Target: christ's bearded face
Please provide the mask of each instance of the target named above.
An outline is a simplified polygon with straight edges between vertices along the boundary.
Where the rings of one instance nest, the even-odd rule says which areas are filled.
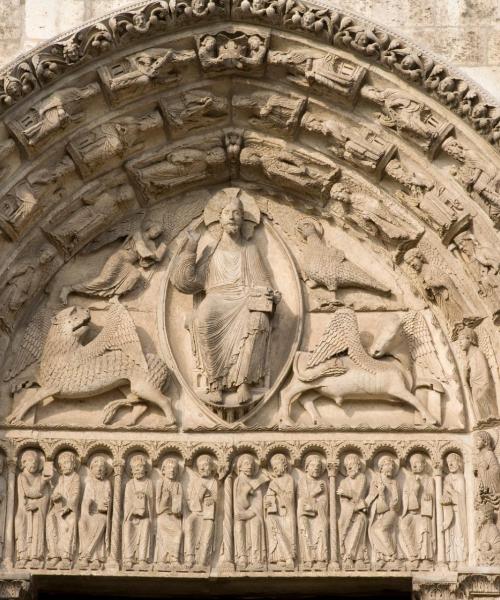
[[[238,203],[229,202],[222,210],[220,216],[220,224],[223,230],[230,235],[234,235],[240,231],[243,220],[243,213],[241,205]]]

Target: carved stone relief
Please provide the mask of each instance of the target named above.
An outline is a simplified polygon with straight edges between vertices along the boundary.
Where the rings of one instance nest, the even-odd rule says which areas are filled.
[[[500,565],[499,358],[499,206],[499,112],[481,94],[432,58],[382,30],[333,9],[273,0],[156,0],[97,21],[37,49],[0,74],[0,158],[1,350],[0,457],[0,551],[4,571],[48,569],[52,574],[89,569],[125,577],[245,577],[337,575],[362,571],[381,578],[388,571],[417,580],[421,599],[443,592],[461,600],[477,593],[494,594],[496,583],[483,582]]]

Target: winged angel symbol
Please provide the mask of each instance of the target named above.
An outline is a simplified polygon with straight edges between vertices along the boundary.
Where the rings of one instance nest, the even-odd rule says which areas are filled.
[[[134,425],[147,408],[144,402],[158,406],[164,414],[168,425],[175,424],[170,399],[161,391],[169,377],[169,371],[165,363],[155,354],[144,355],[134,323],[126,308],[115,298],[110,301],[105,325],[96,337],[86,344],[81,341],[88,328],[91,317],[88,309],[76,306],[64,308],[51,318],[48,311],[41,311],[27,327],[20,348],[4,380],[13,381],[32,365],[37,364],[35,381],[40,387],[35,390],[28,390],[19,404],[7,418],[10,423],[22,422],[29,410],[45,400],[87,398],[118,388],[126,398],[109,402],[104,409],[103,424],[110,423],[119,409],[126,406],[132,407],[132,411],[119,424]]]
[[[397,330],[405,339],[409,352],[408,369],[404,369],[403,362],[390,362],[374,358],[363,347],[355,312],[351,308],[342,307],[335,312],[313,352],[298,352],[294,359],[292,379],[281,392],[281,423],[285,426],[294,424],[290,418],[291,407],[298,399],[310,415],[315,425],[321,418],[314,404],[320,397],[330,399],[340,406],[345,399],[371,401],[378,399],[409,404],[418,411],[425,423],[437,425],[436,419],[412,392],[416,377],[412,371],[419,366],[427,366],[433,362],[439,363],[430,339],[430,333],[422,314],[413,312],[409,313],[397,324]],[[376,356],[384,356],[392,339],[397,335],[394,330],[381,345],[371,352]]]

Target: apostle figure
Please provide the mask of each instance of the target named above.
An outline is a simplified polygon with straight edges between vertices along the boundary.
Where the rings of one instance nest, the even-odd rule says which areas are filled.
[[[268,561],[271,569],[280,570],[294,570],[296,553],[295,528],[295,486],[293,478],[289,473],[289,464],[285,455],[278,453],[270,459],[273,478],[270,483],[264,499],[268,545]]]
[[[223,392],[236,392],[237,404],[244,404],[252,400],[251,385],[264,385],[266,372],[266,360],[272,314],[280,296],[278,292],[273,291],[268,273],[255,242],[243,235],[244,220],[259,224],[260,212],[255,204],[252,216],[247,214],[240,198],[241,189],[229,189],[223,193],[215,215],[205,210],[205,221],[218,220],[222,229],[220,239],[203,250],[197,258],[200,233],[193,231],[188,232],[186,244],[178,256],[172,277],[172,284],[183,293],[196,294],[194,302],[195,306],[190,328],[193,347],[199,366],[207,378],[207,392],[204,398],[208,402],[219,404],[224,403]]]
[[[77,462],[76,455],[70,451],[62,451],[57,458],[57,464],[60,474],[57,483],[52,492],[50,499],[50,507],[47,519],[47,539],[48,553],[47,568],[71,569],[76,547],[78,517],[81,487],[80,477],[77,471]]]
[[[126,570],[131,570],[135,567],[139,570],[148,570],[151,554],[153,507],[153,485],[151,480],[148,476],[148,467],[145,455],[137,454],[130,459],[131,478],[125,486],[124,503],[123,542],[123,565]]]
[[[497,524],[495,514],[495,507],[487,502],[478,506],[477,517],[477,523],[478,537],[477,541],[478,553],[478,558],[479,564],[490,565],[500,565],[500,530]]]
[[[215,463],[210,455],[200,455],[196,461],[196,470],[193,475],[187,490],[186,499],[189,513],[185,520],[185,536],[184,540],[185,566],[188,570],[205,571],[209,564],[214,540],[214,527],[218,489],[218,483],[215,477]]]
[[[103,569],[109,549],[109,539],[111,527],[112,487],[107,475],[108,467],[104,456],[94,456],[90,463],[89,470],[90,472],[86,482],[82,500],[79,527],[79,566],[83,569],[90,568],[94,570]]]
[[[42,473],[40,456],[33,450],[26,450],[21,457],[21,471],[17,479],[18,506],[15,521],[15,532],[17,557],[16,566],[21,569],[27,566],[34,569],[42,567],[45,554],[45,528],[50,492],[50,479],[53,474],[47,471]]]
[[[328,534],[329,528],[327,483],[322,479],[325,469],[325,463],[318,454],[309,454],[305,462],[305,475],[299,480],[298,487],[297,514],[298,522],[299,544],[303,570],[326,570],[328,559]]]
[[[374,475],[370,485],[369,493],[366,499],[366,503],[370,508],[369,526],[368,533],[372,548],[375,565],[375,569],[387,568],[393,570],[399,568],[397,545],[398,510],[400,503],[398,487],[395,477],[396,473],[396,465],[394,460],[391,456],[385,455],[380,458],[378,465],[379,472]]]
[[[368,521],[367,512],[368,508],[365,500],[367,493],[367,481],[366,476],[362,471],[362,464],[359,456],[353,453],[345,455],[344,465],[346,476],[341,482],[338,488],[337,493],[340,498],[339,537],[339,542],[343,568],[347,570],[360,570],[367,569],[369,565],[366,540]]]
[[[497,457],[493,449],[493,441],[490,435],[487,431],[479,431],[474,434],[474,440],[477,452],[476,464],[474,468],[474,473],[478,479],[479,489],[480,495],[489,495],[493,497],[489,498],[494,502],[500,497],[500,465]]]
[[[441,502],[443,513],[443,526],[446,557],[450,570],[456,570],[459,565],[467,560],[468,543],[465,480],[463,472],[463,461],[459,454],[452,452],[446,458],[449,473],[444,478]]]
[[[263,508],[263,492],[262,487],[269,479],[259,469],[253,456],[249,454],[244,454],[239,457],[236,468],[237,474],[234,483],[233,497],[234,505],[234,539],[236,567],[240,570],[263,571],[266,560],[266,553]]]
[[[161,468],[161,476],[156,485],[156,503],[157,525],[155,560],[158,570],[164,571],[173,570],[179,567],[180,554],[182,535],[182,510],[183,494],[181,484],[178,480],[178,472],[179,468],[177,459],[173,457],[167,457],[163,462]]]
[[[433,478],[425,473],[426,463],[424,456],[419,453],[411,455],[410,462],[411,471],[408,475],[403,488],[403,511],[400,523],[401,537],[401,545],[411,570],[420,568],[427,570],[431,568],[435,550],[434,513],[434,503],[435,495]]]

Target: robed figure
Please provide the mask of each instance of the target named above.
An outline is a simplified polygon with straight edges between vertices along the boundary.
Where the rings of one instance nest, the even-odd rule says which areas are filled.
[[[444,478],[441,502],[443,513],[443,527],[445,542],[445,552],[450,569],[456,569],[459,564],[465,562],[467,558],[468,542],[466,496],[466,488],[462,458],[456,453],[450,453],[446,459],[449,472]]]
[[[163,461],[161,472],[162,476],[156,484],[156,505],[157,525],[155,555],[155,562],[159,570],[169,570],[177,568],[179,564],[182,535],[182,514],[183,492],[181,482],[177,480],[178,474],[178,461],[170,456]]]
[[[16,566],[21,568],[27,566],[28,560],[30,568],[38,568],[42,566],[45,553],[45,527],[49,500],[50,486],[48,477],[41,473],[40,457],[34,450],[26,450],[21,458],[21,471],[17,479],[18,505],[15,521],[15,531],[17,558]]]
[[[270,279],[255,240],[245,238],[243,231],[245,212],[237,190],[236,194],[224,196],[217,216],[222,232],[219,240],[208,246],[197,257],[200,234],[194,231],[188,231],[186,243],[178,256],[171,277],[173,285],[182,293],[195,294],[193,315],[190,325],[193,350],[199,367],[207,378],[207,391],[203,400],[217,404],[223,403],[223,392],[237,391],[237,404],[243,404],[252,400],[251,386],[265,384],[266,362],[271,320],[275,303],[279,302],[280,295],[272,289]]]
[[[151,480],[147,475],[147,462],[145,457],[141,455],[134,455],[131,460],[130,465],[132,477],[125,486],[124,503],[123,544],[123,563],[126,571],[136,567],[140,570],[147,570],[151,557],[153,506],[153,485]]]
[[[52,492],[50,500],[50,507],[47,519],[47,537],[48,557],[47,568],[70,569],[76,548],[77,528],[81,487],[79,475],[77,471],[77,462],[76,455],[69,451],[64,451],[58,457],[57,462],[60,472],[58,481]]]
[[[108,466],[104,458],[96,455],[92,460],[89,467],[90,473],[87,479],[82,499],[79,527],[79,566],[84,569],[89,567],[94,570],[103,568],[107,557],[109,546],[109,538],[111,527],[112,491],[111,484],[107,476]]]
[[[324,463],[319,455],[309,455],[305,462],[305,473],[298,482],[297,501],[297,511],[299,542],[302,567],[305,570],[315,569],[322,570],[326,569],[328,560],[328,533],[329,529],[327,484],[322,477],[325,469]]]
[[[236,565],[239,570],[245,570],[260,571],[264,569],[266,558],[266,553],[263,504],[263,486],[269,479],[263,472],[258,470],[254,457],[249,454],[244,454],[238,458],[237,467],[237,476],[234,482],[233,496],[234,508],[234,540]]]
[[[361,471],[362,465],[360,458],[355,454],[348,454],[343,461],[346,472],[346,476],[339,485],[337,494],[340,498],[339,537],[339,543],[343,566],[345,570],[358,569],[366,569],[368,565],[367,547],[366,542],[368,522],[367,512],[368,508],[365,500],[367,493],[367,479],[365,474]]]
[[[403,488],[403,510],[400,524],[401,534],[401,545],[411,568],[431,568],[431,563],[434,557],[435,548],[434,503],[435,495],[433,478],[424,473],[426,464],[423,455],[418,453],[411,456],[410,461],[411,471],[408,475]]]

